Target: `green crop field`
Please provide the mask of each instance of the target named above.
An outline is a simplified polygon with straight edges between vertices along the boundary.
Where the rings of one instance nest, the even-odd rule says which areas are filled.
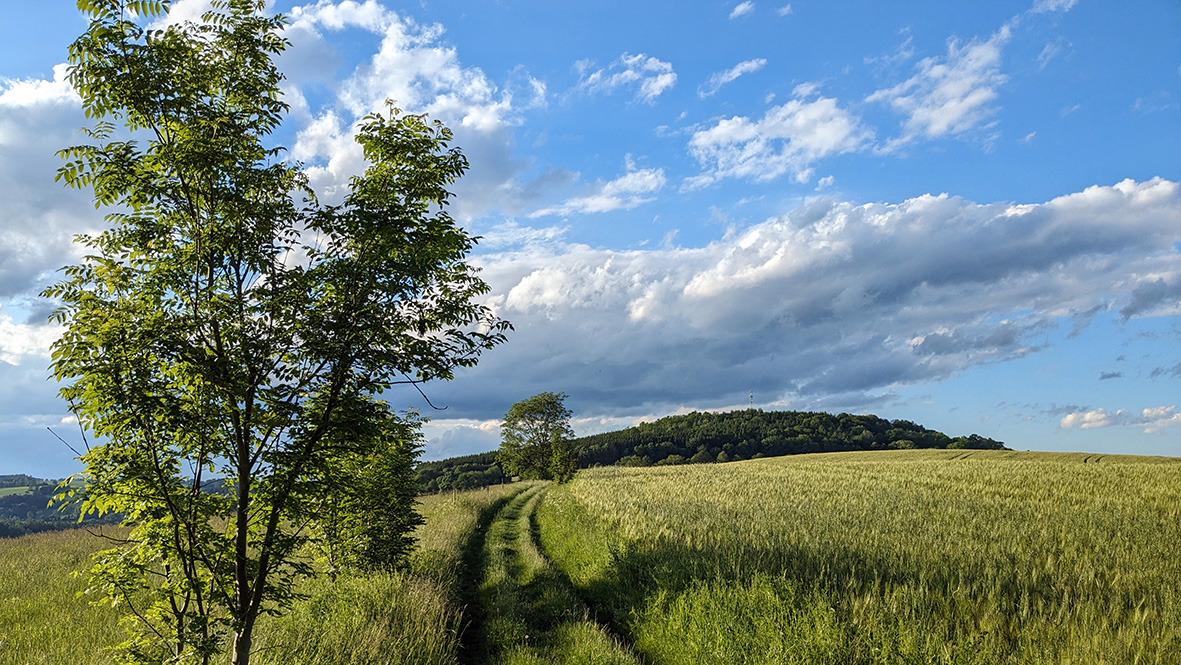
[[[33,487],[21,486],[17,486],[15,487],[0,487],[0,497],[11,495],[27,493]]]
[[[715,664],[802,663],[1181,664],[1181,459],[1089,455],[924,450],[822,454],[671,467],[586,469],[567,485],[520,483],[423,497],[419,544],[407,569],[391,574],[344,573],[307,582],[302,598],[282,617],[268,617],[259,627],[255,662],[330,665],[382,663],[437,665],[576,663]],[[106,647],[122,639],[115,612],[76,596],[86,579],[72,576],[103,543],[81,530],[0,539],[0,664],[116,662]]]
[[[1181,663],[1181,460],[1170,459],[981,451],[909,451],[806,455],[729,464],[635,469],[606,468],[584,471],[568,486],[551,490],[539,513],[540,540],[550,558],[648,663]]]

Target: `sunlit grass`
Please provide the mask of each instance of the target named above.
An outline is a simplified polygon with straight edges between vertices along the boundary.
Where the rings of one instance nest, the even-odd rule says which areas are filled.
[[[479,601],[483,609],[478,649],[473,661],[498,665],[523,665],[549,663],[600,665],[634,665],[638,662],[630,652],[591,618],[586,607],[568,583],[537,549],[533,536],[533,514],[545,494],[545,485],[536,485],[517,496],[503,508],[490,525],[484,541]]]
[[[82,529],[33,534],[18,538],[0,539],[0,663],[21,665],[34,663],[84,665],[114,662],[110,653],[102,648],[122,642],[126,635],[118,625],[119,613],[111,608],[91,606],[89,598],[77,595],[86,588],[87,578],[73,573],[90,568],[90,552],[109,546],[108,542]]]
[[[552,490],[540,512],[541,538],[547,552],[635,644],[636,651],[653,663],[908,662],[985,663],[1181,663],[1181,556],[1181,460],[1001,452],[916,451],[809,455],[718,465],[584,471],[567,489]]]
[[[468,621],[469,560],[473,557],[472,549],[483,525],[500,505],[524,489],[522,485],[501,485],[466,492],[441,494],[423,498],[420,508],[426,521],[417,531],[418,544],[408,570],[393,573],[371,574],[347,571],[334,580],[324,577],[309,581],[302,590],[310,597],[297,603],[284,616],[262,623],[259,631],[257,663],[281,665],[364,665],[380,663],[415,665],[447,665],[458,663],[463,645],[463,631]]]
[[[386,574],[344,573],[334,580],[325,576],[307,582],[301,590],[309,597],[296,603],[283,617],[262,619],[256,631],[254,662],[328,665],[374,663],[438,665],[458,663],[462,629],[466,624],[465,557],[472,557],[471,542],[485,521],[506,500],[524,488],[520,485],[503,485],[474,491],[425,497],[421,509],[427,522],[418,531],[419,544],[408,571]],[[119,624],[120,608],[92,605],[89,598],[76,596],[87,587],[87,576],[73,574],[91,568],[90,554],[111,544],[82,530],[68,530],[0,540],[0,665],[53,664],[88,665],[118,662],[110,648],[128,637]]]

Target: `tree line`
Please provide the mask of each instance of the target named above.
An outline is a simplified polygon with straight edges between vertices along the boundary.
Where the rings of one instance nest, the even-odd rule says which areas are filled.
[[[599,466],[644,466],[725,462],[795,454],[867,450],[911,449],[1006,449],[1002,442],[975,434],[953,437],[906,420],[891,420],[869,415],[749,409],[725,413],[699,412],[667,417],[620,430],[571,439],[569,446],[580,468]],[[467,489],[504,482],[508,479],[494,451],[421,464],[417,467],[419,487],[426,492]]]

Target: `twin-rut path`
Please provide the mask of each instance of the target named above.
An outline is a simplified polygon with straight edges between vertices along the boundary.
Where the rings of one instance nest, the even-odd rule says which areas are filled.
[[[466,663],[525,664],[557,663],[608,665],[639,665],[639,661],[629,648],[594,621],[588,608],[579,598],[565,577],[546,558],[537,545],[534,516],[548,486],[539,484],[522,491],[500,508],[484,532],[479,560],[480,571],[469,616],[468,638],[464,654]]]

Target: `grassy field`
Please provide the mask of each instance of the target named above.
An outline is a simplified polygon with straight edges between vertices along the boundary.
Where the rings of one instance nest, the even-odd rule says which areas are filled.
[[[1179,663],[1181,653],[1181,460],[993,451],[908,451],[795,456],[730,464],[631,469],[609,468],[584,470],[569,486],[551,489],[538,517],[543,550],[648,663]]]
[[[980,663],[1181,663],[1181,459],[974,451],[901,451],[807,455],[724,464],[584,470],[567,486],[526,483],[424,497],[418,547],[407,571],[380,575],[345,574],[308,581],[302,599],[283,617],[266,619],[257,627],[255,663],[325,665],[396,663],[424,665],[541,664]],[[70,573],[89,567],[89,553],[106,544],[81,530],[0,539],[0,665],[112,663],[109,647],[124,638],[115,613],[77,596],[87,581]]]
[[[18,494],[24,494],[33,488],[32,487],[24,486],[16,486],[12,487],[0,487],[0,497]]]
[[[464,630],[469,622],[467,611],[478,581],[472,562],[478,560],[487,525],[502,506],[530,484],[492,486],[462,493],[444,493],[422,498],[420,510],[427,522],[417,530],[418,546],[408,571],[389,574],[345,573],[333,581],[325,576],[309,582],[303,590],[310,597],[296,604],[286,615],[260,624],[257,645],[261,650],[254,662],[264,665],[364,665],[385,663],[412,665],[452,665],[460,662],[464,645]]]
[[[78,663],[83,665],[115,662],[101,647],[121,642],[124,634],[118,623],[118,614],[105,607],[91,607],[89,599],[76,597],[86,586],[86,578],[72,574],[90,567],[90,553],[102,547],[105,542],[81,529],[36,534],[12,539],[0,539],[0,664],[9,665]]]
[[[418,531],[419,545],[408,571],[381,575],[344,574],[334,582],[326,578],[309,581],[302,590],[309,596],[296,604],[284,617],[263,619],[256,632],[256,663],[326,665],[384,663],[439,665],[459,663],[466,609],[478,581],[471,562],[479,559],[483,532],[499,508],[528,485],[504,485],[456,494],[442,494],[423,498],[421,510],[427,521]],[[117,662],[108,648],[126,639],[115,612],[108,607],[90,605],[89,598],[76,596],[86,587],[86,578],[72,573],[90,568],[89,554],[109,544],[83,530],[70,530],[0,540],[0,665],[56,664],[93,665]]]

